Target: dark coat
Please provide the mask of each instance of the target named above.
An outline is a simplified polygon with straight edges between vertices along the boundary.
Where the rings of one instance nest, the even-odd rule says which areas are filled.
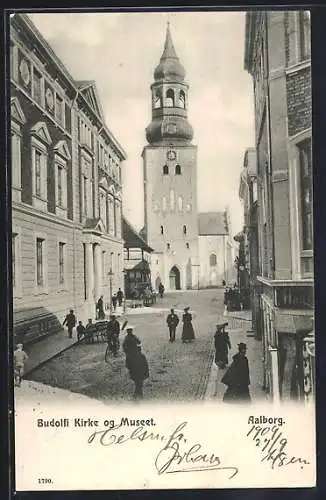
[[[137,346],[141,344],[141,342],[137,336],[132,333],[128,333],[125,338],[122,346],[126,356],[128,356],[133,353],[138,351]]]
[[[68,328],[73,328],[76,324],[76,316],[72,313],[68,313],[70,314],[67,314],[64,320],[63,325],[64,326],[66,324]]]
[[[140,352],[135,352],[132,356],[128,356],[126,365],[129,371],[130,377],[133,381],[140,381],[144,380],[149,377],[149,369],[147,360],[144,354]]]
[[[110,338],[113,336],[114,336],[118,337],[120,333],[120,324],[117,320],[113,319],[115,320],[110,320],[107,325],[107,330],[108,338]]]
[[[233,361],[231,365],[221,380],[224,384],[228,386],[223,398],[223,401],[250,401],[249,387],[250,383],[249,366],[247,357],[238,353],[233,356]]]
[[[121,290],[117,292],[117,299],[120,303],[122,301],[124,296],[122,291]]]
[[[171,313],[167,316],[167,320],[166,321],[168,326],[174,328],[176,328],[179,322],[179,319],[177,315],[173,313]]]
[[[215,333],[214,341],[215,345],[215,362],[218,366],[220,364],[224,365],[228,364],[228,349],[231,349],[231,345],[228,333],[226,332],[221,332],[219,333]]]
[[[194,328],[193,330],[192,320],[192,316],[190,313],[186,312],[183,316],[183,325],[182,336],[182,340],[191,340],[195,339]]]

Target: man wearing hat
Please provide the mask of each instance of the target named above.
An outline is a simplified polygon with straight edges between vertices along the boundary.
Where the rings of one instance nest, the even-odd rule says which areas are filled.
[[[127,364],[128,357],[132,356],[136,351],[137,353],[137,346],[141,344],[141,342],[139,338],[133,333],[134,329],[134,327],[133,326],[128,324],[126,329],[127,333],[127,334],[123,342],[123,351],[125,352],[126,356],[126,362]]]
[[[241,342],[238,345],[238,353],[233,356],[233,360],[231,365],[225,374],[221,381],[228,386],[223,398],[223,402],[250,402],[251,400],[249,389],[250,382],[248,361],[246,354],[247,347],[245,343]]]
[[[175,340],[175,338],[176,328],[179,322],[179,319],[177,315],[175,314],[174,309],[171,309],[171,311],[169,315],[167,316],[167,320],[166,320],[169,330],[170,342],[174,342]]]
[[[111,313],[110,318],[110,320],[107,325],[107,336],[108,344],[112,353],[116,356],[118,352],[119,348],[119,344],[120,324],[117,320],[115,315]]]
[[[143,384],[145,379],[149,377],[149,369],[147,360],[145,356],[141,351],[141,343],[138,343],[135,350],[127,359],[126,365],[129,371],[130,378],[135,382],[135,388],[133,397],[135,400],[143,398]]]
[[[187,308],[184,308],[183,320],[182,339],[183,342],[191,342],[195,339],[194,328],[193,330],[192,320],[192,316],[189,312],[190,307],[185,307]]]

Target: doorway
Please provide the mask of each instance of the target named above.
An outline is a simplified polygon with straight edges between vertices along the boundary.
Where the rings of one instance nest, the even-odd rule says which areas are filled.
[[[170,271],[169,277],[170,285],[170,290],[180,290],[180,273],[179,269],[175,266],[173,266]]]
[[[155,283],[155,289],[158,290],[159,290],[159,286],[161,282],[161,278],[159,277],[157,277]]]

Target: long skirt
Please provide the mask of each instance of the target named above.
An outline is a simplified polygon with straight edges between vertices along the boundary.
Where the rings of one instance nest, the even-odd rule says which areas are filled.
[[[228,386],[225,393],[223,397],[223,402],[227,402],[242,403],[247,403],[251,402],[251,397],[250,395],[248,386],[240,387]]]
[[[182,336],[182,340],[185,341],[190,341],[195,339],[195,335],[194,331],[193,326],[190,322],[189,324],[185,324],[183,325]]]
[[[225,368],[228,364],[228,350],[226,349],[219,349],[215,351],[215,364],[221,368]]]

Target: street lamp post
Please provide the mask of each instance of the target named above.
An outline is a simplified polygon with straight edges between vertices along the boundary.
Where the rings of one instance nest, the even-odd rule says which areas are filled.
[[[110,311],[112,311],[112,279],[114,274],[112,270],[112,268],[110,268],[110,270],[108,274],[110,287]]]

